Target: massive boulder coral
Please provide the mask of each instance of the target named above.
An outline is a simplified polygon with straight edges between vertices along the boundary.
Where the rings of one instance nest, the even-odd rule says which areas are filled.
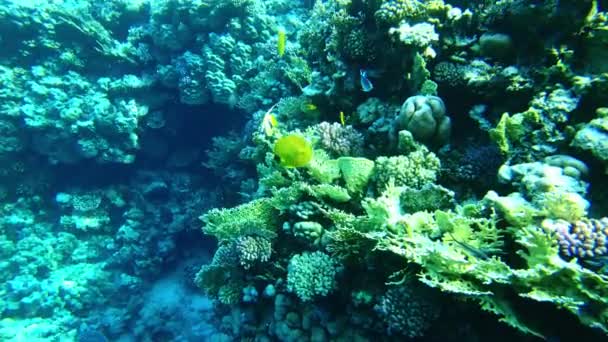
[[[434,96],[429,96],[417,95],[408,98],[402,105],[399,115],[396,119],[396,126],[400,129],[404,129],[410,131],[415,138],[421,142],[440,146],[445,144],[449,141],[451,128],[451,123],[450,119],[446,114],[446,108],[441,98]]]
[[[577,131],[571,144],[575,147],[588,151],[595,157],[606,164],[606,172],[608,172],[608,108],[599,108],[597,111],[597,117],[581,127],[582,128]]]
[[[149,81],[133,75],[126,75],[118,79],[100,78],[94,84],[84,76],[73,71],[60,76],[55,68],[39,65],[28,71],[23,70],[15,72],[3,67],[1,81],[8,90],[3,96],[5,103],[19,109],[19,115],[25,127],[23,132],[16,134],[14,138],[29,136],[29,147],[55,162],[72,163],[87,159],[93,159],[102,162],[132,163],[139,145],[138,136],[140,129],[140,121],[148,112],[148,107],[144,101],[124,95],[127,90],[138,90],[150,86]],[[18,146],[10,149],[17,150]]]

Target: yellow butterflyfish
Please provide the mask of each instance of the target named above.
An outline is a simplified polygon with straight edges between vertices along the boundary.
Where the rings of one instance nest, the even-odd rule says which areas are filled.
[[[272,111],[275,107],[278,104],[275,104],[264,114],[261,125],[264,132],[267,136],[270,136],[274,134],[274,130],[278,125],[278,121]]]
[[[274,150],[275,155],[279,157],[282,166],[288,168],[294,168],[306,166],[312,160],[313,154],[313,150],[311,144],[302,136],[295,134],[290,134],[279,138],[275,143],[273,151]]]
[[[345,116],[343,111],[340,111],[339,117],[341,125],[344,126],[345,126]]]
[[[277,33],[277,52],[279,56],[280,57],[281,57],[285,54],[286,42],[286,32],[284,28],[283,27],[279,27]]]

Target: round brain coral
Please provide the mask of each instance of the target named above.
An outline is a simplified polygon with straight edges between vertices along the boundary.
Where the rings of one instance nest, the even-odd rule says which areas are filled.
[[[289,262],[287,280],[287,290],[294,293],[304,302],[310,301],[316,297],[322,297],[327,295],[335,289],[336,285],[336,276],[338,272],[338,265],[334,259],[324,253],[317,251],[318,252],[298,254],[294,255]]]
[[[450,119],[446,114],[446,109],[442,100],[436,96],[430,96],[417,95],[408,98],[403,104],[399,115],[397,118],[397,126],[402,129],[405,129],[411,132],[415,139],[425,143],[430,143],[436,145],[441,146],[447,143],[450,137],[451,125]]]

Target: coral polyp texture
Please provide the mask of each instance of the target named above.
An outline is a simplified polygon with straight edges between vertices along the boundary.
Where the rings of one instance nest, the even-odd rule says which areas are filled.
[[[561,255],[565,257],[591,258],[600,257],[608,254],[608,249],[606,245],[608,242],[608,218],[598,219],[593,219],[579,220],[572,223],[562,220],[548,220],[543,222],[543,226],[548,229],[552,230],[556,233]]]
[[[0,341],[496,341],[600,341],[608,339],[608,162],[608,19],[605,0],[534,1],[378,0],[72,0],[0,1]]]

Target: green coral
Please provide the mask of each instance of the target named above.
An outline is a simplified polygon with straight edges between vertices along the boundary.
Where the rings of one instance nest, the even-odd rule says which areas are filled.
[[[436,180],[440,165],[440,161],[433,152],[428,151],[425,147],[419,150],[412,152],[405,156],[383,157],[376,158],[376,167],[375,176],[377,187],[380,190],[387,186],[390,180],[393,180],[396,186],[407,186],[415,188],[420,188],[426,184],[432,183]]]
[[[454,192],[439,185],[433,184],[426,184],[420,189],[407,189],[401,193],[400,198],[401,207],[405,212],[412,213],[420,211],[428,211],[436,209],[444,209],[454,207]]]
[[[414,0],[389,0],[387,1],[383,1],[381,6],[374,14],[376,21],[380,24],[393,26],[405,19],[423,19],[426,15],[426,6],[422,1]]]
[[[336,286],[336,277],[338,273],[338,266],[334,259],[322,252],[317,251],[312,253],[295,254],[290,260],[288,268],[287,283],[287,287],[288,291],[295,293],[302,301],[307,302],[312,301],[314,298],[326,296],[335,290]]]
[[[270,198],[262,198],[250,202],[230,209],[212,209],[200,217],[205,224],[203,228],[204,233],[215,236],[219,240],[231,240],[250,233],[268,237],[272,237],[276,235],[277,225],[277,210],[272,206]]]
[[[571,114],[577,107],[580,97],[568,90],[558,88],[550,92],[540,92],[531,100],[529,109],[523,112],[514,114],[504,113],[495,128],[490,130],[490,135],[504,154],[511,156],[519,154],[530,155],[534,161],[552,152],[567,139],[566,131],[563,127],[570,121]]]
[[[365,158],[353,157],[340,157],[337,161],[339,167],[343,178],[346,184],[346,188],[352,193],[359,193],[364,190],[371,176],[374,169],[374,161]]]
[[[345,203],[351,200],[351,197],[346,189],[342,187],[336,185],[326,184],[319,184],[317,185],[313,185],[309,187],[309,194],[319,199],[328,199],[335,202],[340,203]]]
[[[330,159],[328,155],[324,151],[320,150],[314,150],[314,156],[308,166],[308,170],[311,176],[316,180],[321,183],[325,183],[329,184],[340,177],[340,168],[338,164],[338,161],[334,159]]]
[[[514,271],[516,286],[520,288],[520,296],[541,302],[549,302],[576,315],[583,324],[596,328],[608,333],[608,281],[607,275],[601,275],[581,266],[573,260],[565,261],[559,257],[559,249],[557,243],[550,233],[537,226],[517,228],[515,235],[518,243],[526,248],[517,253],[526,260],[527,269],[518,270]]]
[[[327,250],[332,256],[340,260],[349,260],[355,263],[362,262],[367,257],[367,253],[372,250],[375,244],[374,240],[369,238],[362,232],[356,229],[350,228],[341,228],[328,233],[328,239]]]
[[[266,263],[270,258],[272,251],[271,243],[268,239],[258,236],[241,236],[236,241],[236,248],[241,266],[245,269],[249,269],[258,264]]]
[[[293,235],[306,241],[315,246],[321,246],[323,237],[325,230],[321,224],[317,222],[311,221],[301,221],[295,223],[292,227],[291,232],[292,230]]]

